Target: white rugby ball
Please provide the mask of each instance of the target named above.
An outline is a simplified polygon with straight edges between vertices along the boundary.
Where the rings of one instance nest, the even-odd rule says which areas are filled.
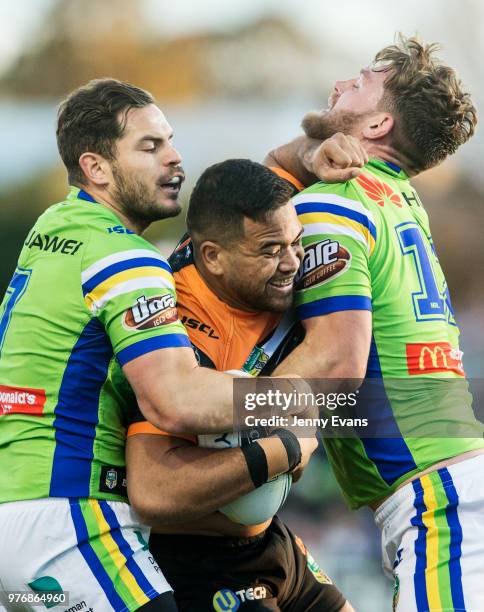
[[[222,507],[218,510],[231,520],[244,525],[253,525],[262,523],[274,516],[287,498],[292,482],[292,476],[288,474],[282,474],[269,481],[260,487]],[[225,433],[217,435],[198,435],[199,446],[207,448],[229,448],[240,447],[241,439],[239,433]]]

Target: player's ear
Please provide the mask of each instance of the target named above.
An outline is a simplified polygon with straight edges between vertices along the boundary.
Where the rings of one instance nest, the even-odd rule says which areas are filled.
[[[207,240],[202,242],[199,247],[199,257],[205,268],[212,274],[216,276],[221,276],[224,272],[223,262],[224,254],[222,247],[218,243]]]
[[[112,180],[112,174],[110,165],[103,157],[95,153],[89,152],[84,152],[79,159],[79,164],[85,176],[88,183],[93,183],[98,186],[101,187],[108,185]]]
[[[369,140],[381,139],[390,133],[394,125],[394,118],[389,112],[379,112],[369,116],[364,125],[362,131],[363,137]]]

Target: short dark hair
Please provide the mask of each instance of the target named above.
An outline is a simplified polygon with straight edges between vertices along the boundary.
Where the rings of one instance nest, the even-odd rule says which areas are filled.
[[[243,222],[245,217],[255,221],[264,221],[274,211],[287,203],[293,193],[292,187],[268,168],[258,163],[245,159],[231,159],[211,166],[202,173],[195,186],[190,198],[186,220],[188,230],[196,250],[202,240],[213,240],[226,245],[232,240],[242,237],[244,233]]]
[[[116,140],[121,137],[125,129],[127,112],[132,108],[141,108],[155,102],[150,93],[132,85],[113,79],[106,78],[93,80],[72,92],[59,106],[56,131],[58,150],[67,170],[70,183],[83,183],[85,179],[84,174],[79,165],[79,159],[82,154],[88,151],[100,154],[108,160],[114,160],[116,156]]]
[[[407,38],[400,34],[396,44],[387,47],[376,53],[374,70],[392,70],[384,82],[384,93],[380,107],[396,114],[396,125],[392,134],[394,150],[404,151],[409,161],[410,168],[417,173],[436,165],[452,154],[473,135],[477,121],[477,112],[469,93],[465,91],[454,69],[442,63],[434,54],[439,49],[437,44],[425,44],[416,37]]]

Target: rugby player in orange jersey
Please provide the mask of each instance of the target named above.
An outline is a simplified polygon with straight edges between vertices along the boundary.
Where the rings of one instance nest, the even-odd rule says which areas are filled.
[[[255,488],[239,448],[223,450],[196,447],[197,439],[179,439],[162,433],[144,420],[140,413],[133,416],[127,443],[128,487],[131,504],[154,529],[150,541],[150,550],[174,589],[179,610],[188,612],[233,609],[336,612],[349,612],[353,609],[319,567],[303,545],[276,516],[255,525],[244,525],[233,522],[217,509]],[[211,167],[202,174],[192,194],[186,222],[192,239],[182,242],[170,259],[176,280],[179,312],[202,365],[220,369],[261,369],[264,359],[257,365],[257,357],[266,337],[280,336],[278,345],[282,347],[291,330],[277,325],[282,315],[292,304],[293,281],[301,261],[301,228],[289,199],[302,185],[291,185],[266,168],[248,160],[229,160]]]

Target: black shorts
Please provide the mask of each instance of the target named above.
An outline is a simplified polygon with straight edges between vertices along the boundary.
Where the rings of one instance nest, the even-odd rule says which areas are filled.
[[[165,535],[153,534],[150,539],[150,550],[173,589],[180,612],[233,612],[240,610],[295,612],[338,612],[343,606],[346,600],[317,564],[298,537],[293,535],[276,516],[267,531],[261,535],[246,539],[183,535]]]

